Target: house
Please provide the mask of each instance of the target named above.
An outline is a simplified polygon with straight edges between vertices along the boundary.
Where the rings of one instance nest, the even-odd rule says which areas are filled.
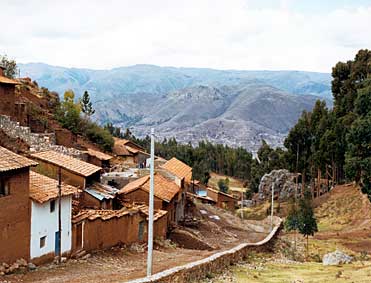
[[[168,213],[169,222],[175,222],[179,221],[182,216],[184,211],[184,207],[181,209],[183,201],[182,198],[183,196],[181,188],[172,180],[169,179],[157,172],[154,176],[154,208],[157,209],[166,210]],[[149,203],[150,180],[150,176],[147,175],[132,182],[123,187],[118,193],[121,200],[125,203],[140,203],[148,205]]]
[[[192,168],[183,162],[174,157],[168,161],[163,165],[162,164],[162,168],[168,171],[175,176],[175,181],[178,185],[178,186],[183,188],[187,185],[191,184],[192,178]]]
[[[83,189],[94,182],[99,182],[102,168],[97,166],[80,160],[57,152],[51,150],[45,151],[31,154],[30,156],[38,162],[39,164],[36,169],[36,171],[44,175],[46,175],[54,179],[58,179],[58,172],[60,167],[61,171],[61,176],[64,183]]]
[[[84,208],[105,209],[114,209],[118,208],[115,202],[115,197],[119,190],[112,186],[99,183],[95,182],[87,187],[84,191],[84,195],[82,200]]]
[[[207,191],[207,197],[210,198],[216,202],[216,206],[218,207],[232,211],[234,211],[237,204],[237,199],[233,196],[229,194],[207,187],[206,189]]]
[[[132,164],[145,169],[147,160],[150,156],[148,153],[146,153],[144,148],[131,141],[125,139],[115,138],[114,139],[113,153],[123,159],[125,163]]]
[[[86,156],[86,160],[87,162],[95,165],[104,169],[109,169],[111,166],[110,161],[113,157],[112,156],[89,148],[85,152]]]
[[[31,228],[30,251],[30,259],[35,263],[40,263],[52,259],[59,254],[59,249],[58,240],[60,236],[58,228],[58,210],[59,206],[58,197],[58,181],[43,175],[30,171],[30,188],[29,197],[31,200]],[[62,254],[67,254],[71,252],[72,242],[71,243],[72,227],[71,221],[72,215],[72,195],[77,192],[77,188],[63,183],[61,187],[61,223],[62,227],[61,240],[61,250]]]
[[[12,263],[21,258],[28,260],[30,257],[30,233],[31,205],[29,199],[29,170],[31,166],[37,166],[36,162],[14,153],[0,146],[0,235],[0,262]]]
[[[83,210],[73,217],[72,221],[73,225],[72,235],[73,239],[72,244],[73,252],[76,253],[81,250],[90,251],[100,249],[105,249],[120,244],[130,244],[136,242],[144,243],[147,239],[148,221],[148,207],[144,205],[125,207],[119,210]],[[167,212],[163,210],[155,210],[154,215],[154,238],[166,238],[167,228]]]
[[[16,104],[15,90],[15,86],[19,84],[17,81],[8,78],[4,76],[4,72],[5,68],[4,66],[0,64],[0,115],[6,115],[15,118],[16,114],[15,104]]]

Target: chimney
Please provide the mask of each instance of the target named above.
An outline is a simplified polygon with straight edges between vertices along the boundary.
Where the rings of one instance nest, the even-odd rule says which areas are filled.
[[[0,64],[0,76],[4,76],[4,73],[5,67],[1,62]]]

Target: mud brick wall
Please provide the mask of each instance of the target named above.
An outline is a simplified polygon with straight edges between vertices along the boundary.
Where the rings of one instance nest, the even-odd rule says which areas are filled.
[[[29,261],[30,253],[30,235],[31,231],[30,227],[31,211],[29,196],[29,168],[10,171],[0,174],[0,178],[4,178],[9,180],[10,194],[6,196],[0,197],[0,262],[12,263],[21,258]]]
[[[215,272],[219,272],[231,265],[247,258],[252,251],[270,250],[274,239],[278,233],[283,221],[279,218],[274,218],[275,226],[269,235],[263,240],[257,243],[249,243],[241,244],[232,249],[217,253],[207,258],[181,266],[175,267],[153,275],[149,277],[128,281],[128,283],[186,283],[195,282],[206,277],[206,275]]]
[[[0,84],[0,114],[2,115],[6,115],[10,116],[14,118],[15,110],[15,87],[14,85]]]

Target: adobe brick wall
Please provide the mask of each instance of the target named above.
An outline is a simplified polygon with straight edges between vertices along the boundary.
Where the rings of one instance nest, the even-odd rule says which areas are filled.
[[[113,218],[106,220],[98,218],[94,220],[85,219],[83,225],[83,250],[89,251],[109,248],[121,244],[129,244],[138,242],[139,230],[139,223],[142,221],[146,221],[144,216],[138,212],[131,214],[125,215],[119,218]],[[154,238],[165,238],[167,230],[167,217],[165,216],[154,222]],[[72,237],[73,249],[76,249],[76,245],[77,241],[76,236],[76,229],[77,223],[74,223],[72,231]],[[147,238],[147,224],[146,222],[143,238],[145,241]]]
[[[122,196],[122,198],[126,200],[130,200],[130,202],[132,202],[145,203],[147,206],[149,202],[149,196],[148,192],[144,191],[140,189],[138,189],[134,191],[129,193]],[[163,206],[163,201],[155,196],[154,199],[154,209],[164,209]]]
[[[0,84],[0,114],[2,115],[6,115],[10,116],[14,119],[15,111],[15,87],[14,85]]]
[[[0,198],[0,262],[12,263],[21,258],[29,261],[30,255],[30,237],[31,229],[30,225],[31,219],[31,203],[29,199],[29,168],[24,168],[26,169],[10,171],[7,173],[1,173],[1,176],[6,176],[10,177],[10,195]]]
[[[126,283],[185,283],[196,282],[201,279],[205,278],[206,275],[214,272],[217,273],[231,265],[247,258],[250,253],[254,251],[271,250],[273,242],[279,231],[283,221],[279,218],[275,218],[275,226],[269,235],[263,240],[257,243],[249,243],[241,244],[232,249],[217,253],[207,258],[181,266],[175,267],[153,275],[149,277],[129,281]]]

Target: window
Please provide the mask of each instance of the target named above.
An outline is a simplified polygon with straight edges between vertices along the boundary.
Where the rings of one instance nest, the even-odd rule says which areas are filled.
[[[43,248],[45,246],[46,242],[46,236],[44,236],[40,238],[40,248]]]
[[[10,192],[9,187],[9,182],[8,180],[4,178],[0,178],[0,197],[1,197],[9,195]]]
[[[50,203],[50,211],[52,214],[55,210],[55,200],[51,200]]]

